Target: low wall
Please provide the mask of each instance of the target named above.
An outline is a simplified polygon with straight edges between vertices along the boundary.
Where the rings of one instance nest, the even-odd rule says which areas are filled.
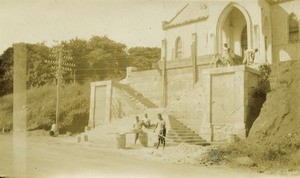
[[[119,88],[114,85],[115,83],[111,81],[102,81],[100,82],[95,82],[91,83],[90,109],[89,122],[90,127],[94,128],[105,123],[108,123],[114,120],[117,120],[127,116],[138,115],[146,109],[144,105],[139,103],[135,102]]]

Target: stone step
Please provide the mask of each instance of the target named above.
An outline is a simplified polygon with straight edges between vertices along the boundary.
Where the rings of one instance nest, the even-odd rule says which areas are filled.
[[[170,124],[170,129],[179,130],[191,130],[189,128],[181,126],[175,126],[175,127],[171,125]]]
[[[175,126],[175,127],[171,125],[170,128],[170,129],[177,130],[192,130],[188,128],[183,126]]]
[[[206,141],[200,138],[196,139],[186,139],[178,138],[173,140],[175,141],[173,142],[183,142],[188,143],[199,142],[203,142]]]
[[[180,138],[181,139],[203,139],[201,137],[197,136],[168,136],[167,134],[167,138],[174,139]]]
[[[203,138],[198,135],[194,134],[179,135],[177,134],[167,134],[167,137],[174,138],[172,137],[177,137],[188,138],[186,137],[195,138]]]
[[[193,131],[184,129],[171,129],[173,130],[169,130],[168,132],[175,133],[191,133],[189,134],[195,133]]]
[[[210,144],[208,143],[197,134],[180,121],[177,120],[177,119],[170,117],[169,121],[170,125],[170,129],[167,133],[167,137],[175,142],[180,143],[184,143],[196,145],[206,145]],[[185,121],[188,122],[190,121]]]
[[[194,133],[178,133],[177,135],[181,137],[182,136],[195,136],[200,137],[198,134]]]

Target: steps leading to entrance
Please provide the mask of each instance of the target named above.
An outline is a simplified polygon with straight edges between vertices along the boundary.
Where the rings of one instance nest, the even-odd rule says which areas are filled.
[[[208,145],[210,144],[203,139],[197,134],[193,131],[191,130],[179,121],[174,118],[175,117],[169,116],[169,120],[170,128],[167,134],[167,138],[170,138],[166,140],[166,144],[172,144],[186,143],[196,145]],[[168,140],[171,139],[172,141]]]
[[[153,108],[157,108],[157,106],[147,98],[145,97],[140,93],[135,90],[129,86],[125,84],[117,83],[118,82],[114,83],[114,86],[119,88],[127,97],[137,105],[138,105],[144,109]]]

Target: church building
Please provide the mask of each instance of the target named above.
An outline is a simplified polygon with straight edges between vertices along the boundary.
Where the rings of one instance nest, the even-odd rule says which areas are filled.
[[[247,137],[255,120],[258,116],[266,95],[260,96],[256,95],[261,85],[261,72],[257,66],[264,64],[276,64],[283,61],[300,60],[300,36],[299,32],[300,0],[219,0],[217,1],[193,1],[188,3],[171,19],[162,23],[162,28],[165,32],[165,36],[162,42],[162,48],[161,59],[158,63],[158,67],[152,70],[140,71],[133,67],[127,68],[127,77],[119,82],[106,81],[102,82],[95,82],[91,84],[90,124],[93,128],[100,124],[134,113],[150,112],[149,109],[158,108],[165,108],[166,117],[170,118],[170,132],[177,132],[178,123],[182,124],[187,133],[191,131],[208,142],[217,142],[224,141],[229,135],[235,135],[240,138]],[[215,62],[224,51],[225,44],[234,61],[241,61],[233,65],[216,67]],[[249,50],[258,49],[253,58],[253,64],[247,66],[242,63]],[[175,138],[180,141],[184,138]]]
[[[300,51],[299,18],[300,12],[299,5],[299,1],[293,0],[248,0],[228,1],[224,0],[222,1],[195,1],[187,3],[172,19],[163,22],[163,29],[166,33],[163,45],[165,56],[167,60],[183,60],[191,57],[191,47],[194,42],[196,51],[197,57],[204,60],[210,55],[214,54],[221,53],[223,45],[227,43],[233,54],[237,57],[243,57],[245,50],[258,48],[258,53],[256,56],[255,63],[272,63],[280,61],[284,61],[294,59],[300,59]]]

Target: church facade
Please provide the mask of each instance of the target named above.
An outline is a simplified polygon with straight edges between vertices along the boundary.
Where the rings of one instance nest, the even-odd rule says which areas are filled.
[[[141,114],[154,106],[165,109],[169,116],[176,119],[194,132],[198,134],[207,141],[217,142],[226,140],[228,136],[233,134],[244,139],[251,131],[252,125],[259,114],[265,98],[255,95],[261,84],[261,73],[257,68],[258,64],[275,63],[283,61],[300,59],[300,41],[299,26],[300,0],[251,0],[230,1],[223,0],[221,1],[214,1],[192,2],[188,3],[171,19],[162,23],[162,27],[166,34],[162,42],[162,54],[157,68],[145,71],[138,71],[133,67],[127,68],[126,78],[118,83],[109,81],[103,82],[96,82],[91,84],[90,124],[93,128],[102,123],[117,119],[121,116],[127,116],[129,110]],[[254,64],[249,66],[240,63],[232,66],[225,66],[217,68],[213,64],[215,56],[222,53],[225,42],[228,46],[231,54],[237,60],[243,59],[246,50],[259,49],[255,55]],[[138,111],[134,110],[137,101],[145,105]],[[130,102],[133,98],[136,101]]]
[[[178,60],[190,58],[192,55],[192,45],[194,45],[196,56],[201,59],[206,59],[209,55],[221,53],[223,46],[226,42],[236,58],[243,58],[244,50],[257,48],[258,52],[255,59],[255,63],[259,64],[264,63],[271,63],[300,58],[299,49],[300,51],[299,18],[299,2],[291,0],[266,0],[244,1],[214,1],[190,2],[179,11],[171,20],[163,22],[163,29],[166,33],[162,48],[164,56],[167,60]]]

